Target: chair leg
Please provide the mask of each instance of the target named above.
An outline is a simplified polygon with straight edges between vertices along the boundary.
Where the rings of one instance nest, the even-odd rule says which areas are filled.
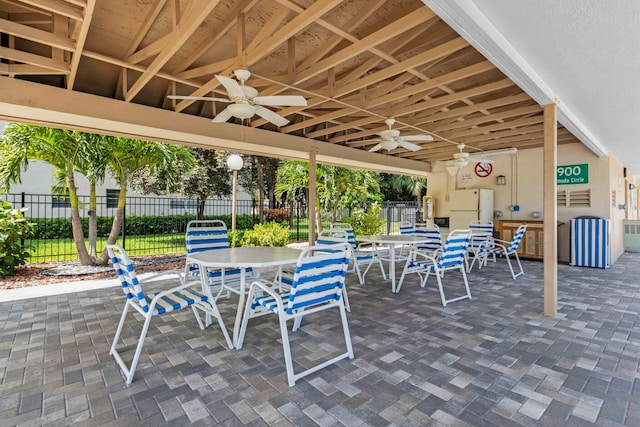
[[[241,349],[243,344],[244,339],[249,318],[250,318],[254,311],[251,306],[255,298],[255,292],[250,292],[247,296],[247,300],[242,320],[237,343],[236,344],[236,349]]]
[[[345,341],[347,349],[347,354],[350,359],[354,358],[353,348],[350,336],[350,333],[347,320],[346,312],[344,304],[339,305],[340,310]]]
[[[470,291],[468,280],[467,276],[464,270],[465,269],[461,267],[461,272],[463,276],[463,279],[465,284],[466,292],[467,297],[470,299],[472,298]]]
[[[191,306],[192,309],[196,318],[197,323],[201,330],[204,330],[205,328],[205,327],[196,308],[196,306],[195,304]]]
[[[437,279],[438,286],[441,298],[442,305],[445,306],[447,305],[447,300],[446,300],[442,284],[442,280],[438,270],[436,269],[434,272]]]
[[[342,296],[344,300],[345,307],[348,312],[351,312],[348,295],[346,284],[344,286],[343,284],[342,295]]]
[[[116,351],[117,344],[121,334],[129,307],[129,300],[127,300],[124,307],[122,315],[115,334],[109,354],[112,355],[117,352]]]
[[[291,387],[295,385],[295,379],[293,369],[292,357],[291,352],[286,321],[285,316],[279,315],[279,320],[280,328],[282,339],[283,351],[284,355],[287,374],[288,382]]]
[[[508,253],[505,253],[505,257],[507,261],[511,274],[514,280],[517,277],[514,271],[511,263],[510,258]]]
[[[115,349],[116,340],[114,340],[110,354],[112,355],[123,372],[125,377],[126,384],[130,385],[133,379],[141,353],[152,316],[149,312],[146,316],[145,320],[133,358],[130,367],[127,367],[120,355]],[[119,337],[121,329],[119,326],[116,336]],[[126,316],[126,307],[123,314],[122,321]]]
[[[357,274],[360,285],[364,285],[365,284],[363,275],[362,274],[360,270],[359,264],[357,260],[358,259],[354,259],[354,270],[356,273]]]
[[[409,258],[406,263],[402,273],[400,279],[396,288],[396,292],[399,293],[400,290],[403,283],[404,277],[405,277],[408,266],[410,264],[411,260]]]
[[[513,271],[512,269],[512,273],[513,277],[515,280],[519,275],[523,275],[524,273],[523,268],[520,261],[518,254],[515,250],[513,253],[514,254],[520,271],[516,274],[514,276]],[[508,255],[507,256],[508,258]]]

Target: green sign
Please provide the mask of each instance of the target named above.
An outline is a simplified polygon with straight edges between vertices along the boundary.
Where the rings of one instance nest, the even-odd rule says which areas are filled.
[[[575,164],[573,165],[569,165],[557,166],[557,185],[567,185],[584,184],[588,184],[589,181],[588,164]]]

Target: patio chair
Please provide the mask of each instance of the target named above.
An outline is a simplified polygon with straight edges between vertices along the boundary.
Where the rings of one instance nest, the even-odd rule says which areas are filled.
[[[187,225],[185,236],[186,250],[188,254],[209,250],[221,249],[230,247],[227,228],[224,222],[220,220],[191,220]],[[240,281],[240,269],[207,269],[207,282],[211,290],[211,295],[215,295],[216,301],[223,291],[227,290],[227,298],[230,292],[239,293]],[[200,277],[200,266],[192,263],[185,264],[185,276]],[[254,278],[254,271],[249,267],[246,271],[248,281]]]
[[[354,231],[350,224],[346,223],[335,223],[331,225],[330,232],[341,231],[346,232],[348,241],[352,247],[353,268],[348,271],[355,271],[362,286],[365,283],[364,278],[374,262],[377,262],[380,268],[384,280],[386,280],[386,276],[380,255],[376,246],[369,244],[358,244],[356,240]],[[362,270],[364,267],[364,273]]]
[[[205,329],[196,308],[217,319],[229,349],[233,346],[222,318],[214,301],[209,300],[208,297],[192,289],[196,282],[185,283],[179,271],[167,271],[149,277],[143,281],[138,280],[133,264],[124,249],[117,245],[108,244],[106,247],[117,276],[127,299],[121,317],[110,351],[125,376],[126,384],[131,384],[137,366],[152,317],[176,311],[184,308],[191,307],[196,317],[197,322],[200,329]],[[135,309],[144,319],[142,329],[131,364],[128,368],[116,348],[125,323],[129,308]],[[179,285],[160,292],[145,294],[143,283],[164,275],[177,278]],[[137,321],[134,316],[133,321]]]
[[[417,273],[421,280],[421,287],[425,287],[429,275],[432,271],[436,277],[441,298],[443,307],[449,303],[468,298],[470,299],[471,295],[466,274],[465,261],[465,254],[468,248],[471,237],[471,230],[455,230],[450,233],[438,257],[428,256],[416,248],[413,249],[405,266],[397,288],[399,292],[401,286],[406,275],[413,273]],[[466,292],[464,295],[449,299],[448,300],[445,296],[442,280],[444,276],[444,272],[450,270],[460,270],[464,281]]]
[[[513,279],[516,279],[520,275],[524,274],[523,268],[518,255],[517,250],[520,245],[527,228],[527,223],[519,226],[510,242],[498,239],[494,239],[491,245],[487,249],[487,253],[493,255],[493,261],[496,262],[496,255],[503,256],[506,258]],[[520,271],[516,274],[512,266],[509,255],[514,255]]]
[[[351,255],[351,246],[345,242],[331,246],[337,251],[326,252],[326,247],[311,246],[305,249],[298,259],[290,291],[282,293],[278,292],[276,283],[259,280],[252,282],[242,322],[237,347],[241,350],[249,319],[269,314],[278,315],[288,381],[290,386],[294,386],[297,380],[340,360],[354,357],[343,298],[342,299],[346,273]],[[287,321],[293,319],[296,330],[302,316],[306,316],[336,307],[340,313],[347,351],[331,359],[298,373],[294,373]],[[326,328],[324,324],[322,328],[328,331],[333,330]]]
[[[467,253],[467,272],[470,272],[477,260],[479,270],[484,265],[486,265],[488,253],[487,249],[491,244],[493,237],[494,226],[492,221],[483,222],[476,220],[469,223],[469,228],[472,232],[470,244]],[[471,263],[469,263],[469,259],[471,259]]]
[[[345,231],[341,230],[323,230],[318,236],[316,243],[317,252],[324,252],[331,253],[341,251],[340,247],[334,248],[330,246],[348,243],[347,235]],[[274,281],[275,282],[282,285],[279,290],[292,288],[295,272],[290,270],[279,270]],[[346,311],[351,312],[346,286],[343,287],[343,298],[344,296]]]
[[[424,243],[416,245],[417,250],[427,255],[434,257],[442,250],[442,237],[438,225],[432,223],[428,223],[422,226],[416,226],[414,233],[415,236],[427,238],[431,241]]]
[[[411,236],[415,234],[415,226],[410,222],[400,222],[399,231],[400,235],[407,235]],[[408,253],[410,250],[412,245],[406,244],[402,244],[398,249],[398,251],[395,257],[396,261],[402,261],[407,259]],[[406,251],[407,255],[404,255]]]

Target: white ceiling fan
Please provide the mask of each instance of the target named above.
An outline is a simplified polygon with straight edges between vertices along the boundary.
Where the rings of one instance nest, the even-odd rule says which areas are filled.
[[[457,145],[459,152],[453,155],[453,159],[447,162],[447,166],[462,167],[466,166],[470,162],[493,163],[493,160],[488,159],[484,156],[490,155],[490,152],[484,152],[480,154],[472,156],[470,153],[463,151],[465,147],[465,143],[461,143]]]
[[[393,124],[395,123],[395,119],[389,118],[385,120],[385,122],[389,128],[379,133],[380,139],[372,140],[370,141],[378,141],[380,142],[368,151],[373,152],[380,150],[380,149],[391,150],[401,147],[413,151],[421,150],[421,146],[414,144],[408,141],[433,141],[433,137],[430,135],[411,135],[400,137],[400,131],[396,129],[392,129]]]
[[[305,98],[301,96],[280,95],[266,96],[258,96],[258,91],[252,87],[245,85],[245,81],[249,79],[251,73],[245,69],[234,70],[234,74],[240,83],[231,78],[219,75],[215,76],[218,80],[225,88],[230,99],[211,97],[169,95],[168,98],[173,99],[182,99],[225,102],[232,103],[226,108],[214,117],[213,122],[225,122],[232,117],[243,119],[247,119],[257,115],[277,126],[283,126],[289,123],[288,120],[275,112],[264,107],[265,106],[307,106],[307,102]]]

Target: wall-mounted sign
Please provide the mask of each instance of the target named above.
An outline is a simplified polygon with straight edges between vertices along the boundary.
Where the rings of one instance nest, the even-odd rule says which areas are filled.
[[[469,173],[465,173],[460,175],[460,182],[463,183],[469,183],[473,182],[473,175]]]
[[[492,164],[488,163],[480,162],[475,164],[474,171],[477,176],[482,178],[487,177],[492,173]]]
[[[572,165],[567,165],[557,166],[557,185],[567,185],[584,184],[588,184],[589,180],[589,175],[588,164],[576,164]]]

